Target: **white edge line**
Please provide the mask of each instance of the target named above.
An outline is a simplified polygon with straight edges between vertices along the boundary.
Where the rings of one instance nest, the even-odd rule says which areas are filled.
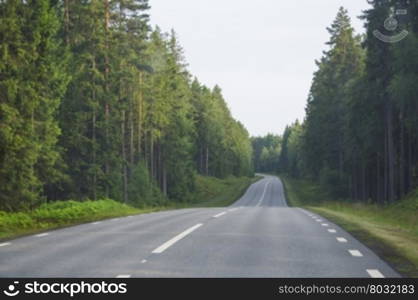
[[[93,222],[92,225],[96,225],[102,223],[99,221],[97,222]]]
[[[355,257],[361,257],[364,255],[358,250],[348,250],[351,255]]]
[[[50,234],[48,233],[43,233],[35,235],[37,237],[42,237],[47,236]]]
[[[160,254],[180,240],[197,229],[203,225],[204,224],[200,223],[184,231],[171,239],[152,251],[152,253],[156,254]]]
[[[213,218],[218,218],[226,214],[226,212],[222,212],[218,214],[213,216]]]
[[[338,237],[336,238],[338,242],[343,243],[347,243],[347,239],[346,239],[342,237]]]
[[[123,274],[121,275],[117,275],[116,278],[130,278],[131,276],[132,275],[127,275]]]
[[[368,274],[369,274],[371,278],[385,278],[385,277],[379,270],[375,269],[368,269],[366,270]]]
[[[0,247],[11,245],[11,243],[10,242],[6,242],[4,243],[0,243]]]

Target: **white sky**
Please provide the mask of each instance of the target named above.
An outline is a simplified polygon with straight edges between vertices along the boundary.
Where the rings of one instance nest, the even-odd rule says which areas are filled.
[[[348,9],[354,26],[359,33],[364,31],[362,22],[356,18],[369,6],[365,0],[299,0],[295,1],[273,0],[150,0],[151,10],[151,24],[160,26],[165,32],[174,29],[177,33],[192,74],[198,78],[200,82],[210,87],[218,84],[221,88],[234,117],[241,121],[252,135],[263,135],[270,132],[281,134],[286,125],[304,117],[306,101],[315,67],[314,60],[320,58],[329,38],[326,28],[332,23],[341,5]]]

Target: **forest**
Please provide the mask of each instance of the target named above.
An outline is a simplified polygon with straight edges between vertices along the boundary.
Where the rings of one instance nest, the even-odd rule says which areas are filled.
[[[112,199],[133,205],[157,204],[165,199],[175,202],[191,202],[195,194],[197,175],[225,178],[232,176],[252,176],[254,172],[277,172],[296,178],[305,178],[321,184],[336,197],[378,203],[393,203],[418,186],[418,2],[405,0],[369,1],[372,7],[362,14],[366,34],[356,34],[345,9],[341,8],[328,30],[330,37],[322,57],[318,60],[307,102],[305,119],[289,125],[281,135],[270,134],[264,137],[251,137],[243,124],[233,118],[219,86],[207,87],[191,74],[175,31],[166,32],[149,24],[149,0],[31,0],[25,1],[0,1],[0,210],[10,211],[35,207],[42,203],[57,200]],[[401,18],[401,25],[409,34],[396,43],[386,43],[376,38],[374,29],[382,27],[388,15],[395,14],[398,8],[406,9],[409,13]]]
[[[246,128],[232,117],[219,86],[210,88],[202,84],[188,71],[182,48],[174,31],[167,33],[149,25],[149,0],[29,0],[25,1],[0,1],[0,210],[11,211],[35,207],[41,203],[58,200],[112,199],[133,205],[154,204],[164,199],[176,202],[187,202],[193,198],[197,174],[222,178],[233,176],[252,176],[252,144]]]
[[[264,158],[254,166],[259,170],[282,173],[292,177],[310,179],[328,190],[336,198],[384,204],[396,202],[418,186],[418,2],[397,0],[383,1],[369,1],[371,6],[361,17],[365,23],[366,32],[363,36],[355,33],[347,12],[344,8],[340,9],[336,18],[328,30],[330,37],[322,57],[316,61],[317,69],[314,75],[307,103],[305,119],[288,126],[280,137],[280,154],[271,156],[271,137],[260,138],[252,142]],[[380,29],[388,35],[394,34],[382,27],[386,19],[399,9],[407,10],[408,14],[400,17],[400,26],[409,33],[403,40],[392,43],[384,42],[375,37],[375,30]]]

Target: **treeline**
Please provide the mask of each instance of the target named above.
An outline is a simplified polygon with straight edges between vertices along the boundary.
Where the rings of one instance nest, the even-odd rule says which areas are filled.
[[[281,151],[281,137],[273,134],[269,134],[265,136],[253,137],[251,138],[253,150],[253,161],[254,169],[260,172],[273,172],[277,171],[278,165],[279,155]]]
[[[418,3],[414,1],[368,1],[373,6],[363,14],[367,31],[366,36],[359,36],[355,34],[346,10],[341,8],[335,21],[328,30],[331,36],[328,49],[317,63],[318,69],[314,75],[306,110],[306,118],[303,124],[296,123],[286,129],[283,136],[282,149],[279,159],[279,171],[288,173],[293,176],[310,178],[322,184],[337,197],[382,203],[391,203],[402,197],[418,185]],[[384,42],[375,37],[376,29],[388,36],[393,36],[406,29],[409,33],[407,37],[395,43]],[[395,16],[399,22],[397,31],[387,30],[383,25],[389,16]],[[408,15],[396,15],[397,9],[407,9]]]
[[[167,34],[149,26],[148,0],[37,0],[19,1],[7,0],[0,3],[0,208],[10,210],[34,206],[46,200],[111,198],[136,205],[156,203],[167,198],[176,201],[192,201],[197,173],[219,177],[250,175],[252,171],[252,148],[248,133],[243,126],[232,118],[219,87],[210,89],[201,84],[188,72],[181,48],[173,31]]]

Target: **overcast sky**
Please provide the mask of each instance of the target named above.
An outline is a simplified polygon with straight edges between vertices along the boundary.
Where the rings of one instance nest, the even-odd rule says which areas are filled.
[[[178,0],[174,1],[164,0],[150,0],[151,8],[151,24],[158,24],[165,32],[173,29],[177,32],[192,74],[198,77],[200,82],[210,87],[218,84],[221,88],[234,117],[242,122],[252,135],[263,135],[270,132],[281,134],[286,125],[304,117],[306,101],[315,67],[314,60],[320,58],[329,38],[326,28],[332,23],[340,6],[348,9],[354,26],[358,33],[364,31],[362,22],[356,18],[369,7],[366,0],[302,0],[294,1],[272,0]]]

